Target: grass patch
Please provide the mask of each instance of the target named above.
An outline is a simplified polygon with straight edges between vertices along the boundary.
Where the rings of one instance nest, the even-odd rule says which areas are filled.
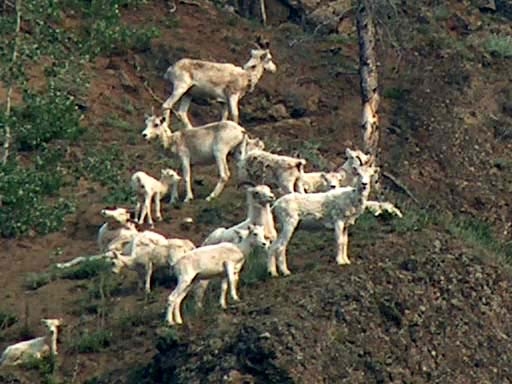
[[[268,276],[266,262],[267,254],[264,249],[259,248],[255,248],[249,255],[246,261],[241,274],[240,279],[241,281],[239,285],[252,285],[261,281],[264,281],[268,279]]]
[[[82,334],[73,341],[70,347],[72,351],[80,353],[94,353],[99,352],[104,349],[111,345],[112,337],[112,332],[108,330],[98,330],[93,332],[89,332],[86,328]]]
[[[18,321],[17,317],[14,314],[0,310],[0,330],[6,329],[14,324]]]
[[[44,272],[40,273],[28,273],[25,279],[24,284],[25,289],[30,290],[36,290],[43,286],[48,284],[56,278],[52,273],[48,272]]]
[[[88,260],[81,263],[76,266],[61,270],[58,274],[59,278],[74,280],[89,279],[98,276],[104,272],[109,272],[111,269],[111,264],[109,261],[102,259],[96,260]]]
[[[317,142],[313,141],[303,141],[298,147],[296,151],[298,157],[303,158],[310,164],[317,169],[325,169],[329,168],[329,164],[326,158],[321,154],[320,150],[321,144]]]
[[[503,35],[493,34],[485,40],[483,45],[485,50],[492,56],[498,58],[507,59],[512,58],[512,36],[508,35]]]

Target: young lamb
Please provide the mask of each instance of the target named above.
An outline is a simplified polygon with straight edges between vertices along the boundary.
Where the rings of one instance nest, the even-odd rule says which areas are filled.
[[[242,222],[229,228],[221,227],[213,231],[205,240],[201,246],[217,244],[221,242],[234,242],[238,237],[237,230],[242,229],[246,229],[251,225],[263,225],[265,232],[265,237],[270,241],[274,241],[277,237],[273,217],[270,208],[270,203],[275,202],[275,196],[269,187],[265,185],[252,186],[247,188],[246,193],[247,205],[248,209],[247,218]]]
[[[370,189],[370,181],[376,168],[366,166],[352,167],[352,173],[357,181],[354,187],[344,187],[331,190],[327,192],[306,194],[293,193],[283,196],[276,201],[272,208],[276,220],[281,230],[276,241],[269,247],[268,270],[272,276],[278,276],[276,265],[276,258],[279,271],[285,276],[291,273],[288,269],[286,258],[286,247],[300,221],[305,225],[305,229],[314,229],[319,224],[327,228],[334,228],[338,247],[336,262],[340,264],[350,264],[347,253],[348,241],[348,228],[364,210]]]
[[[268,242],[265,238],[263,226],[251,226],[246,230],[237,230],[239,238],[236,244],[226,242],[200,247],[188,253],[175,263],[173,268],[178,280],[177,286],[169,296],[166,319],[169,325],[182,324],[181,303],[195,282],[207,279],[208,280],[218,276],[222,276],[220,305],[227,309],[227,296],[228,286],[232,300],[239,301],[237,290],[240,272],[249,253],[256,246],[268,247]]]
[[[185,181],[186,189],[186,196],[184,201],[187,202],[193,199],[193,194],[191,186],[190,164],[207,165],[216,163],[219,171],[219,179],[217,184],[206,200],[210,201],[221,193],[230,176],[230,172],[227,162],[227,157],[230,152],[236,151],[240,153],[240,147],[246,135],[245,129],[233,121],[224,121],[207,124],[196,128],[172,133],[167,124],[164,117],[152,116],[146,118],[146,127],[142,133],[143,137],[148,141],[158,138],[163,146],[173,155],[180,159],[182,167],[182,175]]]
[[[68,262],[56,264],[57,268],[67,268],[86,261],[92,260],[113,258],[116,253],[131,254],[131,243],[134,237],[142,233],[145,238],[157,244],[166,241],[166,238],[162,235],[152,231],[146,231],[140,232],[133,221],[133,213],[125,208],[115,207],[101,209],[101,215],[107,220],[100,228],[98,234],[98,244],[101,254],[92,256],[80,256],[75,258]]]
[[[324,192],[339,187],[350,186],[355,182],[351,172],[352,167],[365,165],[369,162],[370,157],[361,151],[348,148],[345,151],[347,158],[343,165],[333,172],[305,172],[302,179],[305,192],[307,193]]]
[[[267,184],[277,186],[283,194],[294,192],[304,193],[302,181],[306,160],[282,155],[275,154],[265,151],[263,142],[258,139],[246,139],[242,146],[239,159],[237,163],[238,174],[238,178],[241,183]]]
[[[116,252],[113,261],[113,265],[112,272],[118,274],[125,267],[135,269],[139,276],[139,281],[141,281],[145,273],[145,292],[149,294],[151,290],[150,283],[152,272],[155,267],[171,266],[185,254],[190,251],[196,248],[190,240],[174,238],[156,242],[142,233],[133,239],[130,245],[131,250],[129,256],[122,255]]]
[[[230,112],[233,122],[239,123],[238,101],[245,95],[247,91],[252,92],[265,70],[274,73],[278,67],[273,63],[269,48],[269,43],[257,40],[258,48],[251,50],[251,56],[243,68],[227,63],[219,63],[185,58],[178,61],[167,69],[164,78],[173,83],[173,93],[163,104],[166,120],[170,122],[170,112],[174,105],[181,99],[178,111],[178,115],[188,128],[192,127],[187,115],[188,109],[193,98],[212,98],[224,103],[222,119],[226,121]]]
[[[153,227],[153,221],[151,213],[151,201],[154,200],[156,216],[156,220],[161,221],[162,217],[160,203],[160,199],[172,188],[169,203],[171,204],[175,202],[178,196],[178,185],[181,178],[173,169],[162,169],[161,174],[160,181],[142,171],[138,171],[133,174],[131,178],[131,187],[137,195],[137,202],[135,210],[135,214],[139,224],[143,224],[144,220],[147,214],[149,226]]]
[[[62,319],[41,319],[42,323],[49,329],[47,335],[24,341],[15,344],[7,347],[2,354],[0,361],[0,366],[17,365],[31,360],[32,359],[40,359],[49,354],[54,356],[58,354],[57,347],[58,328],[62,323]]]

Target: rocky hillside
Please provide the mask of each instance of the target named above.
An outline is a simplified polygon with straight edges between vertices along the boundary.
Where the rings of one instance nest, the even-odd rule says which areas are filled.
[[[177,0],[175,11],[164,1],[116,1],[117,13],[102,2],[69,1],[64,8],[49,4],[47,30],[28,16],[37,11],[27,8],[20,29],[23,43],[40,33],[49,38],[36,46],[46,55],[29,57],[26,84],[13,89],[13,118],[1,116],[2,127],[10,122],[14,135],[10,164],[1,170],[0,282],[5,282],[0,307],[0,347],[41,333],[40,317],[64,317],[58,359],[0,371],[0,383],[430,383],[512,383],[510,340],[512,332],[510,219],[512,96],[511,5],[506,1],[376,1],[379,71],[382,99],[380,110],[383,195],[405,212],[404,218],[362,216],[350,231],[350,266],[342,268],[334,264],[334,234],[298,231],[289,248],[292,277],[267,279],[261,260],[251,258],[242,275],[241,302],[222,312],[216,302],[218,285],[208,291],[206,309],[197,312],[189,302],[185,303],[185,326],[170,329],[163,325],[163,310],[174,280],[156,275],[154,293],[146,299],[137,291],[135,273],[113,276],[97,264],[62,273],[52,268],[54,263],[96,253],[95,237],[101,221],[97,211],[107,204],[132,204],[127,179],[138,168],[157,175],[163,166],[178,166],[155,146],[150,146],[140,137],[145,115],[172,91],[161,76],[169,65],[184,56],[241,64],[247,60],[253,38],[261,32],[271,40],[271,50],[279,71],[264,75],[254,92],[245,96],[240,103],[241,123],[273,151],[306,157],[308,170],[333,168],[343,162],[345,148],[361,146],[357,32],[354,21],[355,9],[351,1],[267,1],[268,26],[261,27],[257,2],[232,3]],[[234,224],[245,216],[244,193],[231,182],[217,201],[203,201],[215,183],[214,167],[197,167],[192,169],[197,200],[188,204],[164,205],[164,221],[156,227],[164,235],[189,238],[198,244],[217,226]],[[190,107],[191,120],[197,125],[218,119],[221,106],[202,103]],[[13,9],[5,3],[0,27],[11,34],[16,24]],[[0,59],[8,61],[11,45],[2,46]],[[2,104],[7,96],[7,81],[0,90]],[[184,217],[193,217],[193,226],[182,225]],[[42,191],[48,192],[43,199],[29,200]]]

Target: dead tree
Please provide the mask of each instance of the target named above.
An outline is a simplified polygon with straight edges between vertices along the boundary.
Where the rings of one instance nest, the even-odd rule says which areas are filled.
[[[11,111],[12,94],[14,83],[13,85],[14,80],[11,78],[7,92],[6,108],[5,113],[4,140],[3,146],[2,163],[5,165],[8,159],[9,154],[9,150],[11,139],[11,132],[9,124],[9,119]],[[21,0],[17,0],[15,4],[16,10],[16,21],[15,38],[13,50],[11,59],[10,70],[12,70],[16,63],[18,52],[18,48],[20,36],[21,18]]]
[[[377,112],[379,103],[377,63],[375,49],[376,36],[372,5],[370,0],[360,0],[357,13],[357,25],[359,48],[359,64],[360,88],[363,107],[361,125],[363,133],[363,137],[364,151],[369,154],[371,158],[370,163],[375,164],[379,143],[379,135],[378,116]]]

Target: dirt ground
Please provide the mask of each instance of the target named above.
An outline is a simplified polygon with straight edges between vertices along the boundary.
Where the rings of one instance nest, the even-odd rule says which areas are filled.
[[[79,197],[77,211],[68,218],[65,230],[47,236],[0,240],[0,279],[3,283],[2,306],[22,320],[1,331],[1,349],[25,333],[40,334],[39,318],[60,315],[64,321],[56,379],[71,383],[247,383],[511,383],[512,283],[508,267],[486,248],[454,235],[433,218],[426,224],[406,216],[421,210],[396,184],[383,177],[384,194],[405,212],[408,225],[387,217],[358,224],[351,230],[350,255],[353,265],[342,269],[334,263],[333,233],[297,233],[289,249],[292,277],[251,282],[241,286],[242,302],[221,311],[212,296],[212,305],[198,314],[187,306],[184,326],[172,332],[163,328],[163,312],[173,281],[157,281],[154,294],[147,302],[136,289],[136,276],[130,272],[114,279],[100,310],[86,311],[91,288],[84,280],[58,279],[35,290],[26,290],[27,274],[46,271],[53,263],[96,252],[96,232],[102,221],[98,214],[105,191],[85,179],[71,192]],[[145,114],[160,106],[143,84],[145,80],[156,95],[164,99],[171,89],[161,78],[167,66],[183,56],[243,64],[256,34],[262,32],[271,39],[271,50],[279,71],[264,75],[254,92],[245,96],[240,103],[241,123],[276,152],[309,155],[308,170],[320,166],[334,167],[343,163],[345,147],[360,147],[358,49],[354,25],[349,25],[346,40],[304,34],[298,26],[287,22],[262,29],[260,25],[204,3],[180,2],[174,15],[167,12],[166,2],[151,2],[135,12],[125,11],[126,22],[156,24],[162,33],[147,51],[97,60],[89,69],[92,78],[84,126],[98,138],[98,147],[119,146],[127,153],[126,178],[137,168],[156,174],[165,162],[164,152],[140,139]],[[512,122],[507,91],[512,81],[511,60],[493,58],[477,50],[471,61],[462,58],[456,46],[437,47],[419,38],[399,51],[382,42],[379,47],[382,93],[380,166],[407,187],[422,206],[450,218],[466,214],[490,224],[498,241],[510,241],[511,141],[503,132]],[[172,237],[188,237],[198,245],[213,228],[238,222],[245,216],[244,192],[231,181],[217,202],[203,201],[215,183],[214,167],[197,167],[192,169],[197,200],[188,205],[164,206],[165,221],[157,225],[157,231]],[[100,352],[78,353],[73,347],[73,340],[85,331],[109,330],[113,336]],[[191,105],[191,119],[197,125],[220,118],[220,106]],[[0,383],[42,383],[36,371],[0,373]],[[473,32],[476,37],[488,31],[508,31],[510,25],[500,18],[480,15],[484,27]],[[449,1],[448,9],[464,21],[479,15],[468,2]],[[128,132],[106,125],[105,117],[115,113],[131,124],[133,131]],[[452,16],[441,21],[449,36],[456,41],[464,38]],[[186,230],[181,224],[184,217],[193,217],[194,225]],[[430,2],[420,1],[418,7],[429,17]],[[84,145],[71,148],[75,156],[84,156]],[[135,111],[127,113],[123,105],[130,103]],[[417,18],[404,10],[410,24]]]

